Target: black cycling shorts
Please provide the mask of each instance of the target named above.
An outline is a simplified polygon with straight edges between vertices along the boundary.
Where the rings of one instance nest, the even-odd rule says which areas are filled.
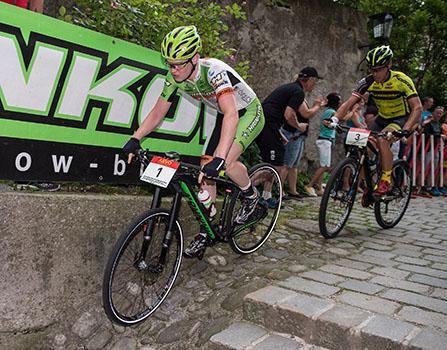
[[[264,128],[258,137],[257,136],[256,142],[260,150],[262,160],[267,163],[277,166],[284,166],[284,155],[285,149],[280,137],[279,130],[266,124],[265,124]]]
[[[407,122],[408,118],[407,116],[399,118],[393,119],[389,119],[381,118],[379,115],[370,126],[370,129],[374,131],[379,132],[386,128],[392,129],[397,131],[402,129],[406,122]]]

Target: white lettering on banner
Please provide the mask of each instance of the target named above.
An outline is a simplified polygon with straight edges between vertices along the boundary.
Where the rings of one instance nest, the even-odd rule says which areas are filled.
[[[74,58],[69,71],[63,94],[57,113],[57,114],[70,116],[82,119],[85,107],[87,103],[90,89],[94,82],[98,72],[100,61],[98,58],[89,58],[75,53]]]
[[[181,95],[174,119],[165,118],[156,131],[165,132],[173,132],[187,135],[194,129],[200,113],[200,102],[189,96],[179,91]],[[155,79],[155,80],[148,89],[144,97],[139,117],[140,125],[144,120],[149,112],[153,107],[158,99],[162,91],[165,79],[160,77]]]
[[[137,116],[140,125],[155,104],[161,93],[165,79],[160,71],[153,76],[148,86],[143,85],[149,81],[145,78],[152,72],[150,67],[133,66],[132,61],[119,58],[107,65],[106,58],[101,51],[95,57],[95,49],[87,50],[71,48],[69,44],[63,43],[60,48],[53,42],[35,41],[35,37],[31,35],[27,47],[22,48],[18,43],[22,42],[10,33],[0,32],[0,104],[6,112],[17,112],[4,114],[6,118],[24,120],[29,117],[32,123],[39,122],[34,116],[46,116],[55,118],[42,118],[42,123],[61,125],[67,128],[75,127],[79,128],[95,127],[85,119],[90,117],[87,107],[92,99],[106,103],[95,130],[121,134],[123,129],[127,129],[133,125],[133,118]],[[156,130],[160,135],[155,138],[168,139],[170,135],[185,137],[190,141],[194,132],[201,132],[200,140],[209,137],[214,125],[216,111],[209,108],[204,109],[204,125],[197,125],[204,105],[195,99],[179,90],[178,105],[174,105],[171,113],[163,121]],[[64,119],[82,121],[82,124],[65,123]],[[25,68],[26,55],[31,55],[30,64]],[[141,90],[128,89],[133,84]],[[54,112],[49,106],[55,106]],[[78,142],[80,139],[68,141]],[[67,65],[69,69],[63,70]],[[136,110],[138,105],[140,110]]]
[[[94,88],[90,90],[90,94],[99,97],[112,100],[105,123],[109,122],[123,124],[123,126],[127,126],[131,121],[136,105],[136,97],[130,92],[125,90],[124,88],[143,76],[143,71],[132,70],[131,67],[120,67],[120,68],[104,78]]]
[[[29,153],[23,152],[17,155],[15,162],[16,169],[19,171],[24,172],[30,169],[32,162],[31,156]],[[25,163],[22,167],[21,162],[23,158],[25,161]]]
[[[61,156],[60,155],[59,160],[56,155],[52,155],[52,160],[54,168],[54,170],[56,173],[60,173],[61,167],[63,172],[64,173],[68,173],[71,163],[73,159],[73,156],[69,156],[68,158],[68,162],[65,157],[66,156]]]
[[[117,175],[120,176],[124,175],[124,174],[126,170],[126,162],[120,158],[119,154],[117,154],[115,155],[114,168],[113,175]]]
[[[0,96],[4,104],[10,107],[27,109],[39,112],[46,112],[49,108],[53,92],[59,77],[65,54],[64,49],[51,47],[47,44],[37,43],[29,66],[27,71],[25,71],[23,60],[17,49],[19,47],[16,40],[9,37],[0,36]]]

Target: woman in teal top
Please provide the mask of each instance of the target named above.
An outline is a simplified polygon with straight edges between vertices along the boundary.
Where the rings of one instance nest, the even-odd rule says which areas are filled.
[[[341,98],[339,94],[334,92],[327,95],[327,108],[321,117],[320,126],[320,133],[316,143],[319,155],[320,162],[320,166],[316,171],[306,189],[307,193],[312,196],[321,195],[323,194],[322,184],[324,173],[331,171],[331,150],[335,140],[336,132],[334,128],[330,128],[324,125],[323,121],[329,119],[341,104]]]

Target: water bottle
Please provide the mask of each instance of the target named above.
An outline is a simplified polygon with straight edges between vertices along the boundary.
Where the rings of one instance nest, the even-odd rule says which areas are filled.
[[[198,194],[198,198],[199,200],[204,206],[209,214],[210,218],[211,218],[215,215],[217,210],[216,209],[213,203],[210,195],[208,191],[204,190],[200,190]]]

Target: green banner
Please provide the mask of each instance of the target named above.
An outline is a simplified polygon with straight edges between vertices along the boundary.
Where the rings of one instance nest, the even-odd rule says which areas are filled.
[[[2,166],[0,172],[0,178],[19,179],[43,179],[92,181],[125,182],[126,170],[116,173],[116,154],[144,119],[160,95],[163,86],[166,69],[158,52],[4,3],[0,4],[0,133]],[[200,156],[205,140],[212,126],[208,122],[214,110],[207,111],[205,106],[192,98],[179,93],[162,124],[143,142],[143,146],[157,152],[176,151],[186,156]],[[98,158],[110,157],[108,164],[98,161],[91,167],[92,156],[98,149],[103,153]]]

